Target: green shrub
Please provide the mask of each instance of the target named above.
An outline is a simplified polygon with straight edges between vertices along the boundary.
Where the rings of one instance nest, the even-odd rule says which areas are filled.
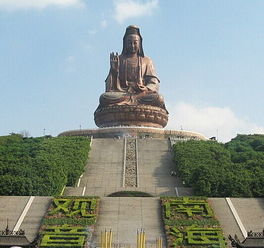
[[[196,141],[178,142],[173,146],[175,166],[175,169],[187,186],[189,186],[193,188],[196,195],[201,195],[215,197],[264,197],[264,191],[264,135],[239,135],[226,144],[222,144],[211,141]]]
[[[14,135],[4,136],[0,137],[0,195],[59,195],[65,185],[69,186],[73,186],[79,177],[84,171],[84,167],[87,161],[90,148],[90,140],[84,137],[58,137],[54,138],[50,137],[28,138],[24,138],[20,135],[12,134]]]

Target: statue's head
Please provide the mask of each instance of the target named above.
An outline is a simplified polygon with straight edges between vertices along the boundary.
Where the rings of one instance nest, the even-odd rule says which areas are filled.
[[[123,38],[123,47],[122,54],[127,54],[136,53],[140,56],[144,57],[144,54],[142,44],[142,38],[138,27],[133,25],[127,26],[125,34]]]

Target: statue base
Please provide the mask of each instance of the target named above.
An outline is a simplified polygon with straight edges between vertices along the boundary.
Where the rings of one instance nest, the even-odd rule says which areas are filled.
[[[124,126],[136,126],[147,127],[162,128],[166,126],[168,121],[168,115],[167,111],[161,108],[148,105],[111,105],[113,106],[102,107],[102,108],[98,107],[94,114],[94,119],[97,126],[101,128],[105,127]]]
[[[131,126],[123,126],[119,127],[111,127],[91,129],[87,129],[71,130],[60,133],[58,136],[80,136],[98,138],[121,138],[128,137],[147,138],[170,139],[171,141],[175,141],[180,140],[178,141],[195,140],[209,140],[203,135],[195,132],[180,130],[166,130],[162,128],[145,127]]]

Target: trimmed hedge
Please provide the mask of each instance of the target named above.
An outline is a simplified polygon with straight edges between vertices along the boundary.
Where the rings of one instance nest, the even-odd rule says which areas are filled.
[[[91,239],[92,233],[94,229],[93,226],[96,223],[98,211],[99,199],[98,197],[59,197],[54,199],[50,207],[46,216],[43,221],[41,229],[41,238],[39,243],[39,247],[44,248],[56,248],[71,247],[80,248],[84,247],[87,241]]]
[[[92,225],[96,223],[98,211],[99,197],[72,197],[70,198],[61,196],[63,197],[54,198],[50,208],[44,220],[43,219],[43,224],[47,224],[52,225],[56,224],[58,225],[65,224],[69,224],[74,225],[72,224],[85,225]]]
[[[42,238],[40,243],[40,247],[50,248],[51,247],[69,247],[82,248],[84,245],[87,238],[87,236],[91,236],[91,234],[88,230],[88,229],[82,226],[75,226],[64,225],[60,226],[48,226],[43,229],[42,234]]]
[[[180,215],[185,219],[186,218],[192,217],[194,218],[198,216],[200,217],[207,218],[211,218],[213,215],[212,209],[210,208],[208,203],[203,199],[191,199],[187,197],[181,197],[177,198],[168,198],[168,200],[165,199],[167,198],[163,198],[164,209],[165,213],[165,218],[168,219],[173,219],[173,217]]]
[[[79,177],[83,172],[87,161],[90,148],[90,140],[84,137],[58,137],[54,138],[50,137],[28,138],[24,138],[20,135],[12,134],[14,135],[4,136],[0,137],[0,195],[59,195],[65,185],[69,186],[73,186]]]
[[[168,247],[184,247],[188,248],[195,247],[202,247],[209,248],[213,247],[224,248],[226,247],[226,243],[221,229],[219,223],[214,216],[214,213],[206,199],[207,198],[201,197],[161,197],[162,211],[162,216],[165,227]]]

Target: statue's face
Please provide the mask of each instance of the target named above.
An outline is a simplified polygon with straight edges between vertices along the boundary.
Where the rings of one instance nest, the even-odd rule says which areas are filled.
[[[134,34],[131,34],[126,37],[126,50],[128,54],[134,54],[138,53],[138,52],[140,48],[140,38],[139,36]]]

